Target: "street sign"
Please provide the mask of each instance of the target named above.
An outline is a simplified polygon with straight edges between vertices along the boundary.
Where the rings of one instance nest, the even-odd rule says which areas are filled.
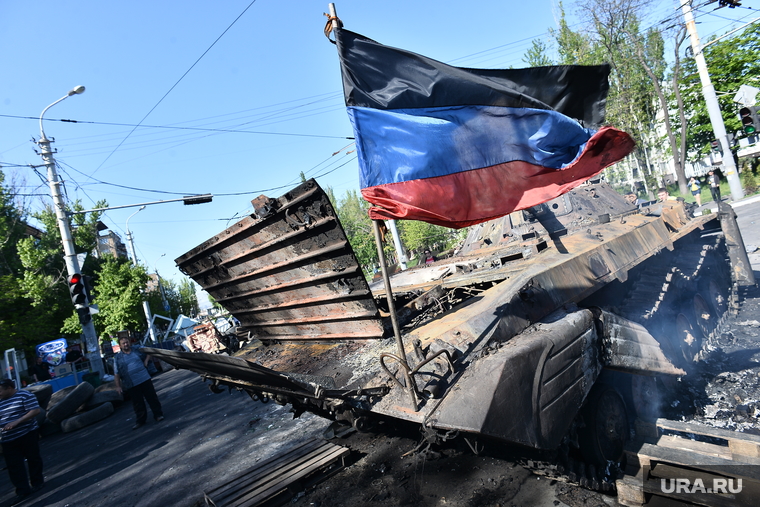
[[[733,98],[734,102],[746,107],[753,106],[756,104],[756,97],[760,89],[749,85],[741,85],[739,89]]]

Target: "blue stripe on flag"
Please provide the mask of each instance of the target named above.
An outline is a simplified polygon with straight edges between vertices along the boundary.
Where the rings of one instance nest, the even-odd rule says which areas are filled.
[[[395,110],[382,110],[348,106],[348,114],[354,128],[359,158],[362,188],[440,176],[516,161],[521,161],[553,169],[562,169],[576,160],[595,131],[583,128],[579,123],[562,114],[548,110],[486,106],[453,106],[445,107]]]

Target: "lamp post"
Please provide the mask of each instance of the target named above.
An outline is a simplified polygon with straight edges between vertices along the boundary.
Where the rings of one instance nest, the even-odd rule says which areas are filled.
[[[62,240],[63,245],[65,265],[69,276],[80,273],[80,268],[76,254],[74,242],[61,191],[61,182],[57,174],[54,153],[50,146],[51,141],[45,135],[43,124],[43,115],[53,106],[73,95],[81,94],[85,91],[85,87],[80,85],[72,89],[64,96],[44,108],[39,117],[40,133],[40,138],[37,143],[40,148],[40,154],[46,167],[49,185],[54,204],[54,209]],[[91,367],[98,371],[101,377],[105,374],[96,332],[92,320],[88,319],[82,326]],[[76,305],[79,311],[89,310],[88,305]]]
[[[128,217],[125,223],[125,228],[131,254],[131,260],[134,265],[137,265],[138,261],[136,254],[133,238],[128,225],[129,220],[135,215],[147,207],[143,204],[140,208]],[[144,297],[142,303],[142,304],[147,323],[149,333],[152,343],[158,343],[153,326],[151,313],[148,301]]]

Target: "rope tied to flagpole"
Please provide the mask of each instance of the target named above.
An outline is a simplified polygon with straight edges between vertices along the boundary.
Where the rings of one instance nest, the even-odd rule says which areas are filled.
[[[330,42],[335,43],[329,36],[333,29],[338,29],[343,27],[342,23],[339,18],[335,15],[330,14],[326,13],[323,13],[326,18],[327,16],[327,21],[324,29],[324,33]]]

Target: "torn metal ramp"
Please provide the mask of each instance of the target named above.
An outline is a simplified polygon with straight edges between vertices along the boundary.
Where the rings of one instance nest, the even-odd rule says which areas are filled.
[[[314,396],[320,388],[309,383],[301,382],[282,373],[277,372],[241,358],[213,354],[172,351],[146,347],[144,351],[152,356],[160,359],[178,368],[190,370],[202,376],[224,381],[227,384],[236,384],[242,387],[248,387],[265,386],[273,390],[282,389],[292,392],[299,392]]]

